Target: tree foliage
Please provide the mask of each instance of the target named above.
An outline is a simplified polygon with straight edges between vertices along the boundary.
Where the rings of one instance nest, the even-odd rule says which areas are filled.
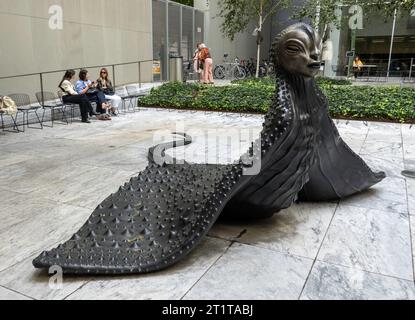
[[[218,16],[224,19],[221,25],[221,32],[228,38],[233,41],[237,33],[245,32],[251,21],[252,22],[258,23],[258,18],[262,15],[264,22],[275,13],[278,9],[286,6],[291,1],[287,0],[219,0],[218,4],[220,9]]]
[[[293,18],[297,19],[310,18],[314,23],[318,22],[319,25],[327,25],[331,23],[338,27],[339,27],[338,13],[341,6],[346,7],[357,5],[363,9],[363,13],[366,17],[375,9],[385,17],[385,19],[392,18],[394,14],[395,9],[405,12],[415,8],[415,0],[391,0],[387,1],[383,0],[326,0],[308,0],[303,6],[294,6],[294,13]]]
[[[295,1],[291,0],[219,0],[220,16],[224,20],[221,26],[222,33],[229,39],[234,40],[237,33],[247,31],[250,22],[257,22],[260,11],[260,2],[262,1],[264,5],[264,18],[266,19],[271,16],[279,9],[288,7],[292,7],[294,13],[292,18],[301,20],[307,18],[314,22],[324,26],[333,23],[338,26],[338,16],[339,4],[346,6],[358,5],[363,8],[363,13],[369,14],[375,8],[387,18],[392,18],[395,9],[405,12],[415,8],[415,0],[340,0],[308,0],[301,6],[295,5]]]

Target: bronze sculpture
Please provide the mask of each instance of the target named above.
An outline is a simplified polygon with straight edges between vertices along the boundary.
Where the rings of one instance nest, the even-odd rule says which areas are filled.
[[[385,177],[384,173],[373,173],[366,165],[341,139],[327,112],[327,101],[315,84],[314,78],[320,67],[320,38],[310,26],[303,24],[296,24],[283,31],[273,43],[272,58],[277,70],[277,89],[272,105],[265,118],[261,137],[239,161],[229,165],[160,163],[154,159],[168,148],[190,143],[191,139],[185,135],[183,142],[157,146],[149,150],[149,166],[142,172],[101,203],[81,229],[67,242],[48,252],[44,252],[32,262],[36,268],[44,268],[59,264],[65,273],[84,274],[119,274],[152,272],[166,268],[186,256],[208,232],[220,215],[228,217],[269,217],[280,210],[288,207],[298,198],[302,200],[317,200],[338,199],[364,190],[379,182]],[[244,174],[258,162],[261,170],[255,175]],[[252,159],[252,163],[245,160]]]

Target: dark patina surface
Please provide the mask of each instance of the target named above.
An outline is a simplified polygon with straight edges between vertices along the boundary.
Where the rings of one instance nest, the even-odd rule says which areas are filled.
[[[163,145],[150,149],[148,167],[100,204],[82,228],[68,241],[53,250],[43,253],[32,262],[36,268],[47,268],[54,265],[62,266],[64,273],[85,274],[119,274],[152,272],[166,268],[186,256],[208,232],[220,215],[229,218],[264,218],[290,206],[298,197],[302,200],[322,201],[342,198],[364,190],[381,181],[385,173],[373,173],[364,162],[342,140],[328,115],[326,99],[313,80],[320,67],[321,40],[310,26],[303,24],[296,24],[286,29],[277,37],[272,49],[272,58],[277,70],[276,90],[272,105],[265,119],[260,139],[254,142],[253,146],[237,163],[228,165],[178,164],[161,163],[153,160],[168,148],[192,142],[188,136],[181,142]],[[253,165],[241,160],[248,158],[253,159],[253,163],[260,164],[260,172],[255,175],[244,174]]]

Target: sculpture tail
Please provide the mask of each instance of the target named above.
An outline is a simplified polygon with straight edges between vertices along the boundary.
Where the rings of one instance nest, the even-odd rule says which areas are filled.
[[[163,165],[167,162],[172,163],[165,160],[175,160],[165,154],[166,150],[183,146],[189,145],[193,142],[192,137],[185,133],[173,132],[172,135],[180,136],[184,139],[177,140],[170,142],[160,144],[153,147],[149,149],[148,155],[148,159],[150,164],[154,164]]]

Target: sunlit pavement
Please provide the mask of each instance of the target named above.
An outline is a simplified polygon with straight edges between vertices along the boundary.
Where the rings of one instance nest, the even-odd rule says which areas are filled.
[[[98,204],[147,165],[147,150],[163,137],[169,139],[171,131],[185,131],[194,136],[194,144],[178,150],[178,156],[194,162],[232,162],[248,147],[247,132],[254,138],[262,128],[262,116],[149,109],[143,109],[138,112],[126,114],[107,122],[94,121],[90,124],[57,125],[43,130],[29,130],[22,134],[0,133],[0,298],[43,299],[357,299],[415,299],[413,262],[415,230],[415,180],[403,178],[400,173],[405,169],[415,168],[415,128],[410,129],[409,125],[339,121],[338,127],[342,136],[354,151],[360,154],[373,169],[387,171],[388,178],[368,192],[339,202],[327,203],[306,203],[295,205],[267,220],[249,222],[217,223],[208,236],[187,258],[172,268],[155,274],[120,277],[64,277],[62,283],[51,281],[46,272],[35,270],[30,261],[45,249],[49,249],[66,240],[80,228]]]

